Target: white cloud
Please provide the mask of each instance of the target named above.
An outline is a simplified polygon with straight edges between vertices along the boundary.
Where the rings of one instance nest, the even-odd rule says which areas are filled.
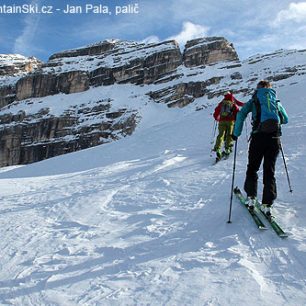
[[[288,9],[284,10],[282,10],[278,13],[276,18],[274,22],[273,23],[274,26],[278,26],[289,21],[298,22],[296,23],[305,22],[306,18],[306,2],[302,2],[298,3],[292,2],[294,3],[290,3]]]
[[[158,36],[153,36],[155,35],[147,37],[143,40],[142,41],[142,42],[147,44],[150,43],[156,43],[160,42],[160,40]]]
[[[180,44],[184,44],[189,40],[206,36],[209,30],[209,28],[201,25],[198,25],[188,21],[189,22],[184,22],[183,25],[182,31],[178,34],[169,38],[169,39],[173,39],[177,41]]]
[[[20,36],[17,37],[15,41],[13,51],[14,53],[18,53],[26,55],[32,55],[33,51],[38,49],[34,47],[32,42],[36,35],[36,32],[39,24],[39,20],[40,18],[38,14],[27,14],[25,18],[25,25]],[[39,4],[39,0],[32,0],[31,5]]]
[[[201,25],[194,24],[190,22],[183,22],[183,24],[181,32],[176,35],[167,38],[164,40],[175,40],[182,46],[180,47],[184,47],[187,41],[190,40],[202,37],[207,36],[207,35],[209,28]],[[142,41],[142,42],[149,43],[156,43],[161,41],[161,39],[157,36],[153,35],[148,37],[143,40]]]

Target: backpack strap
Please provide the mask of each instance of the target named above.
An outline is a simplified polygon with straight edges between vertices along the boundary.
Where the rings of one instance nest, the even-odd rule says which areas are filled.
[[[257,96],[257,91],[255,91],[252,97],[252,100],[255,106],[256,112],[256,119],[255,117],[252,123],[253,128],[253,132],[254,132],[259,128],[261,115],[261,106]]]

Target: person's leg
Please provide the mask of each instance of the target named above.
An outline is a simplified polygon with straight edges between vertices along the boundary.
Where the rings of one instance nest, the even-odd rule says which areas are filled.
[[[214,148],[214,151],[222,153],[221,152],[221,148],[224,141],[224,137],[226,132],[226,126],[224,122],[219,122],[218,129],[218,134]]]
[[[268,145],[264,155],[263,172],[263,182],[264,186],[263,191],[262,203],[268,205],[268,206],[272,205],[277,196],[277,190],[275,176],[275,166],[277,158],[280,148],[280,142],[279,138],[273,138],[269,137],[271,138],[267,141]]]
[[[225,144],[225,153],[228,154],[232,152],[233,142],[232,136],[234,128],[235,121],[230,121],[228,122],[227,123],[226,135]]]
[[[248,197],[257,197],[257,189],[258,175],[257,173],[260,167],[263,156],[264,148],[262,142],[261,135],[256,134],[252,136],[249,148],[248,159],[248,163],[245,182],[244,185],[244,189],[246,192]]]

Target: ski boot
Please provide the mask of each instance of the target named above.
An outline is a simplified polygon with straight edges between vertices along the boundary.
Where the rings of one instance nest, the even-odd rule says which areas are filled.
[[[222,152],[222,156],[226,159],[228,158],[231,152],[231,149],[226,149]]]
[[[220,150],[217,150],[216,153],[216,163],[220,161],[222,158],[222,154]]]
[[[247,205],[249,210],[252,211],[254,211],[256,200],[254,197],[247,197],[247,199],[245,203],[245,205]]]
[[[272,219],[271,209],[271,205],[265,204],[261,204],[260,209],[267,217],[267,218]]]

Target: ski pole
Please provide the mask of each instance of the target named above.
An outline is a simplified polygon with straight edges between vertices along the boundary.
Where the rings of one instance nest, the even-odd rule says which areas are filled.
[[[218,121],[214,120],[214,124],[212,133],[211,144],[215,143],[214,142],[216,131],[217,126],[217,122]]]
[[[211,143],[212,147],[211,148],[210,155],[212,158],[212,152],[213,154],[214,148],[215,137],[217,126],[217,122],[218,121],[214,120],[214,124],[212,132]]]
[[[286,173],[287,177],[288,184],[289,188],[289,190],[292,194],[293,191],[291,185],[288,171],[287,166],[285,159],[285,158],[281,142],[280,140],[280,148],[283,160]]]
[[[248,141],[248,130],[247,121],[245,121],[245,127],[246,137],[246,141]]]
[[[235,141],[234,156],[233,166],[232,181],[231,189],[230,204],[229,215],[229,219],[227,223],[231,223],[232,206],[233,197],[234,183],[235,176],[236,162],[237,148],[237,144],[238,140]]]

